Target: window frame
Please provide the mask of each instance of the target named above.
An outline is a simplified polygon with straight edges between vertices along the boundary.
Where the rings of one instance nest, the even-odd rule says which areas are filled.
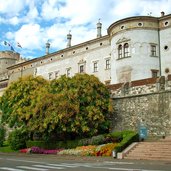
[[[151,47],[150,52],[150,56],[155,57],[157,56],[157,45],[153,44],[150,44],[150,49]]]
[[[66,68],[66,75],[67,77],[71,77],[71,68]]]
[[[112,59],[108,58],[106,59],[105,60],[105,68],[106,70],[111,69],[111,60]]]
[[[54,74],[55,72],[55,79],[58,79],[59,77],[59,71],[55,71]]]
[[[85,73],[85,69],[84,66],[85,68],[84,64],[80,64],[82,65],[79,65],[79,73]]]
[[[159,70],[153,69],[151,69],[151,72],[152,78],[157,78],[158,76],[158,74]]]
[[[124,58],[122,56],[122,45],[120,43],[118,46],[118,59]]]
[[[94,61],[93,64],[93,72],[98,72],[98,61]]]
[[[129,57],[130,56],[129,49],[129,44],[127,43],[125,43],[123,47],[124,53],[124,58]]]
[[[52,80],[53,78],[53,72],[49,72],[48,75],[49,80]]]

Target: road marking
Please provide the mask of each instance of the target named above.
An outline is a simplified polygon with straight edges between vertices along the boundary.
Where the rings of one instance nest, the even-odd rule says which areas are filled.
[[[52,169],[63,169],[65,168],[59,167],[50,166],[40,165],[32,165],[35,167],[45,168]]]
[[[114,162],[106,161],[102,163],[111,164],[122,164],[120,165],[124,164],[127,165],[128,164],[133,165],[135,163],[131,162]]]
[[[48,171],[48,169],[38,168],[34,167],[22,166],[16,166],[17,168],[26,169],[32,170],[43,171]]]
[[[73,168],[80,167],[76,165],[64,164],[46,164],[52,166],[67,167]]]
[[[139,169],[129,168],[131,169],[123,168],[107,168],[110,170],[114,170],[121,171],[119,170],[124,171],[163,171],[161,170],[149,170]]]
[[[33,163],[42,164],[46,164],[43,162],[39,162],[28,160],[14,159],[8,159],[6,160],[13,161],[17,161],[29,163]]]
[[[25,170],[11,168],[5,167],[0,167],[0,170],[11,171],[23,171]]]

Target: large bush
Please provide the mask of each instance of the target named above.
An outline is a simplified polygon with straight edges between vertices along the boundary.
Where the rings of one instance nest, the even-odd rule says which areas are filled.
[[[2,126],[0,126],[0,147],[3,146],[3,143],[5,139],[5,135],[6,131],[4,127]]]
[[[26,142],[29,138],[28,133],[26,130],[21,129],[17,129],[13,131],[9,134],[8,141],[10,146],[12,150],[18,150],[26,147]]]
[[[103,133],[108,132],[110,125],[109,119],[109,115],[112,109],[110,99],[110,94],[106,86],[98,80],[95,76],[91,76],[86,74],[77,74],[72,78],[64,76],[56,80],[49,82],[40,77],[32,77],[22,78],[18,81],[11,84],[10,86],[3,95],[1,100],[0,107],[2,111],[2,121],[9,124],[12,127],[24,127],[28,129],[32,134],[32,136],[35,131],[41,134],[47,140],[55,139],[54,135],[60,140],[82,138],[91,137]]]
[[[40,99],[39,99],[34,98],[39,95],[39,97],[47,91],[48,82],[44,79],[40,77],[34,77],[30,76],[28,77],[24,77],[19,79],[18,81],[11,83],[9,87],[4,93],[0,100],[0,110],[2,110],[2,122],[7,123],[12,127],[20,127],[24,125],[27,125],[28,120],[31,118],[34,113],[34,109],[38,99],[40,101]]]

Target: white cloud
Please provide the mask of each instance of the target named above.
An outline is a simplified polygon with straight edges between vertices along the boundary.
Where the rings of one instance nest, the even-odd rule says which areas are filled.
[[[27,20],[29,23],[29,21],[33,21],[38,18],[39,14],[37,9],[34,5],[32,6],[31,6],[26,16],[25,18],[24,16],[24,20]]]
[[[60,16],[71,19],[70,20],[70,24],[73,25],[86,24],[84,23],[90,22],[99,18],[100,17],[96,15],[98,14],[100,9],[99,2],[101,2],[101,0],[88,0],[84,1],[76,0],[74,2],[74,4],[72,0],[67,0],[66,2],[66,6],[62,8],[60,8]]]
[[[32,49],[40,49],[41,51],[41,45],[43,34],[43,29],[41,29],[40,25],[36,24],[25,24],[27,25],[23,25],[18,31],[14,33],[14,36],[15,42],[20,42],[23,48],[34,50]]]
[[[124,0],[120,1],[117,1],[117,5],[116,3],[114,10],[113,8],[113,15],[116,16],[117,19],[121,19],[127,17],[138,15],[149,15],[149,14],[153,16],[160,16],[160,12],[163,11],[167,12],[166,13],[170,11],[169,7],[171,6],[171,1],[169,0],[134,0]]]
[[[53,19],[59,16],[59,11],[58,0],[48,0],[44,2],[42,6],[41,16],[46,20]]]
[[[19,18],[15,16],[16,17],[13,17],[9,19],[9,23],[13,25],[16,25],[20,23],[20,19]]]
[[[23,11],[24,5],[24,1],[18,0],[13,1],[15,0],[0,0],[0,13],[1,13],[5,14],[9,16],[18,15],[18,14],[22,9]]]

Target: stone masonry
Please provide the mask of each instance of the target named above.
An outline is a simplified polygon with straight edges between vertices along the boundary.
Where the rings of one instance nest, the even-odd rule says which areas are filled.
[[[115,130],[133,129],[138,131],[138,127],[141,123],[146,126],[148,130],[148,134],[151,136],[163,136],[163,135],[167,136],[171,135],[171,80],[169,75],[166,82],[163,77],[155,80],[153,79],[144,80],[145,85],[141,85],[143,82],[134,82],[121,85],[120,84],[120,88],[113,89],[112,92],[113,105],[114,107],[113,124],[112,129]],[[137,84],[140,86],[134,86]],[[134,85],[132,88],[131,84]],[[118,97],[116,94],[117,91]],[[149,82],[149,84],[145,83]]]

